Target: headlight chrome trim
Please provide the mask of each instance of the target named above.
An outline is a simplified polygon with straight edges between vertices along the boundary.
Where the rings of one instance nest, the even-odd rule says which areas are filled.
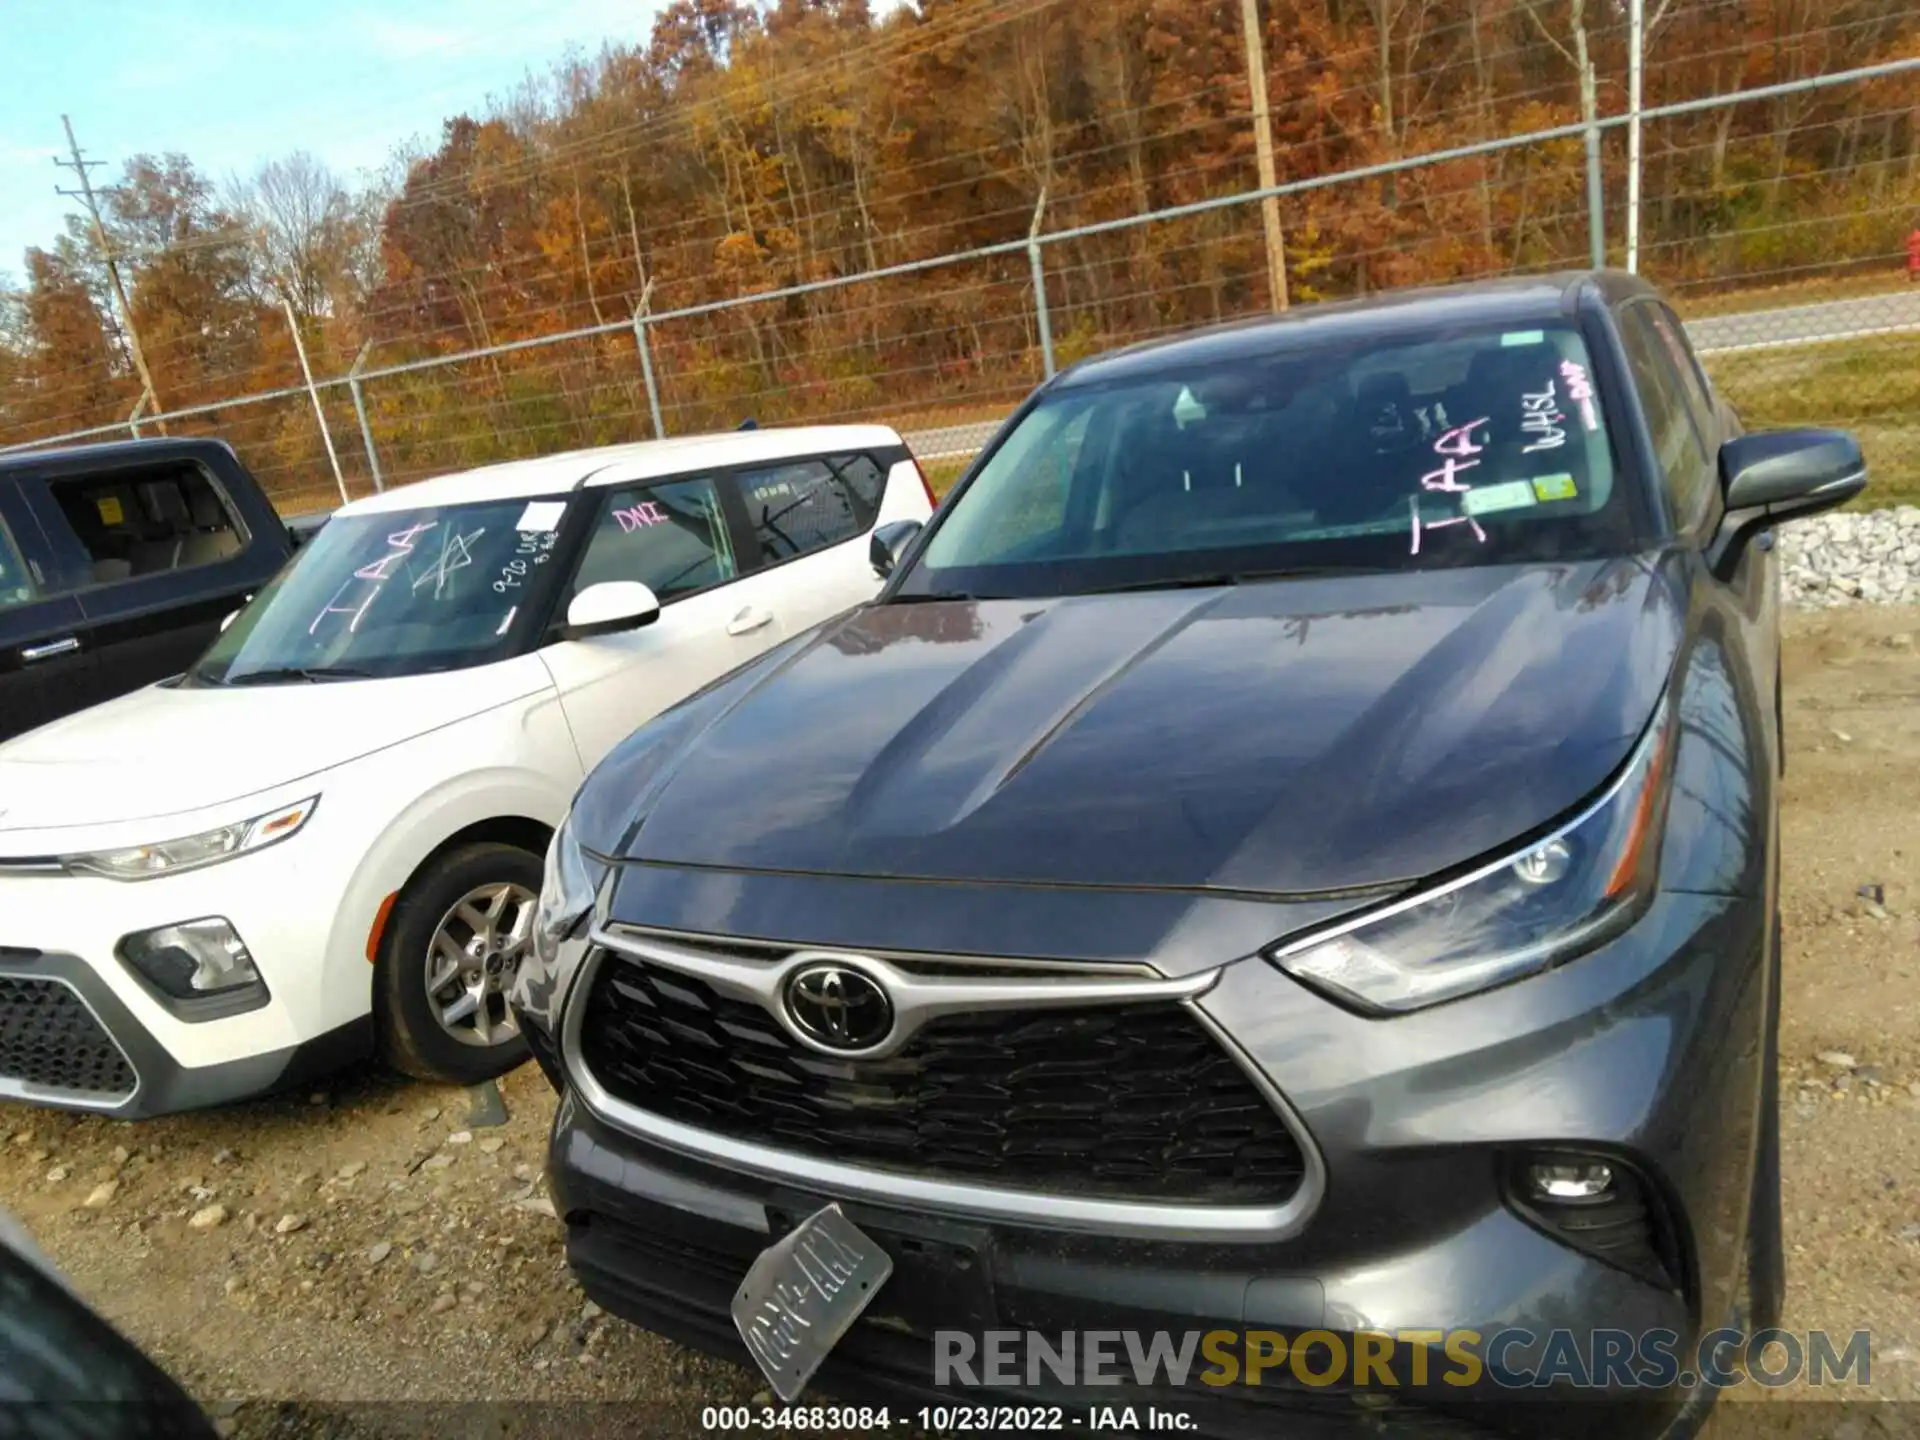
[[[1625,760],[1602,789],[1567,820],[1446,881],[1403,894],[1381,906],[1267,948],[1262,956],[1290,977],[1343,1006],[1370,1018],[1394,1018],[1474,996],[1544,971],[1585,954],[1633,923],[1651,900],[1664,821],[1665,788],[1672,775],[1676,740],[1675,709],[1664,694]],[[1458,963],[1420,975],[1417,965],[1401,965],[1396,957],[1366,946],[1370,958],[1401,970],[1408,978],[1405,994],[1394,1003],[1353,989],[1302,963],[1303,957],[1436,904],[1509,871],[1523,883],[1532,884],[1520,863],[1555,846],[1566,849],[1586,827],[1605,821],[1610,810],[1624,801],[1632,807],[1615,849],[1604,853],[1608,871],[1599,906],[1554,933],[1488,957],[1477,977],[1472,967]],[[1442,983],[1446,974],[1458,977],[1452,985]]]
[[[284,842],[306,828],[322,798],[317,794],[249,818],[163,841],[58,856],[57,864],[61,873],[135,883],[198,870]],[[191,846],[213,847],[224,835],[233,837],[228,845],[193,855]],[[141,857],[160,857],[162,864],[139,869]],[[171,859],[167,852],[186,852],[185,858]]]

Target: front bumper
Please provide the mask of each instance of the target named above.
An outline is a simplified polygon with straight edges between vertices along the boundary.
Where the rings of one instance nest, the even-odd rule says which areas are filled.
[[[353,952],[335,902],[344,881],[329,881],[329,848],[306,845],[304,837],[196,871],[128,884],[95,877],[15,872],[0,874],[0,1098],[134,1119],[224,1103],[302,1082],[372,1052],[370,966]],[[267,988],[265,1004],[196,1018],[167,1003],[119,958],[116,947],[131,933],[205,917],[225,918],[245,943]]]
[[[150,1032],[85,960],[68,953],[0,952],[0,1099],[132,1120],[215,1106],[296,1086],[332,1072],[373,1052],[373,1030],[370,1015],[298,1043],[204,1066],[185,1066]]]
[[[842,1209],[894,1257],[895,1275],[816,1375],[815,1389],[851,1401],[891,1406],[895,1425],[929,1407],[1060,1405],[1073,1417],[1099,1406],[1147,1406],[1188,1418],[1198,1432],[1228,1440],[1357,1435],[1466,1438],[1540,1434],[1551,1404],[1554,1434],[1622,1440],[1667,1433],[1686,1398],[1675,1392],[1615,1394],[1598,1403],[1568,1405],[1565,1393],[1508,1390],[1487,1381],[1456,1390],[1440,1378],[1451,1371],[1438,1337],[1427,1343],[1426,1385],[1415,1384],[1409,1348],[1388,1355],[1390,1385],[1304,1384],[1282,1364],[1253,1385],[1206,1382],[1203,1358],[1181,1383],[1064,1386],[1045,1373],[1010,1386],[964,1387],[936,1383],[937,1332],[1033,1332],[1057,1348],[1063,1333],[1136,1332],[1142,1337],[1224,1334],[1225,1353],[1245,1355],[1240,1336],[1330,1334],[1352,1357],[1357,1329],[1395,1331],[1391,1316],[1355,1316],[1337,1297],[1369,1279],[1360,1268],[1314,1270],[1275,1248],[1191,1246],[1128,1240],[1093,1242],[1016,1226],[973,1226],[879,1206],[845,1203]],[[566,1221],[568,1262],[586,1293],[606,1311],[683,1344],[751,1366],[728,1309],[754,1257],[782,1232],[833,1198],[769,1182],[745,1181],[647,1151],[609,1130],[570,1098],[563,1100],[553,1133],[552,1172],[557,1208]],[[1615,1272],[1569,1256],[1517,1221],[1494,1215],[1477,1227],[1391,1261],[1410,1305],[1418,1295],[1454,1292],[1454,1304],[1481,1308],[1480,1336],[1498,1335],[1543,1290],[1561,1295],[1571,1307],[1562,1320],[1614,1325],[1636,1310],[1649,1322],[1658,1310]],[[1660,1319],[1685,1327],[1684,1316],[1670,1311]],[[1429,1329],[1430,1322],[1408,1319],[1405,1329]],[[1124,1372],[1126,1348],[1113,1344]]]
[[[897,1277],[834,1351],[816,1382],[825,1392],[913,1406],[1046,1399],[1044,1385],[959,1390],[934,1384],[936,1331],[1113,1332],[1330,1334],[1356,1357],[1356,1336],[1572,1334],[1592,1357],[1595,1330],[1665,1337],[1683,1372],[1700,1336],[1730,1313],[1743,1262],[1760,1078],[1769,906],[1732,897],[1663,893],[1634,928],[1577,962],[1499,991],[1384,1022],[1335,1008],[1257,959],[1228,964],[1198,1005],[1290,1108],[1324,1167],[1312,1213],[1268,1235],[1127,1230],[1072,1218],[1035,1193],[1024,1215],[909,1203],[874,1169],[855,1187],[770,1163],[734,1164],[725,1149],[605,1108],[564,1025],[559,1044],[522,1016],[534,1053],[564,1096],[552,1135],[551,1174],[575,1273],[603,1308],[686,1343],[745,1360],[728,1308],[751,1259],[793,1224],[834,1200],[894,1256]],[[1351,1364],[1334,1384],[1184,1385],[1141,1401],[1185,1412],[1212,1434],[1540,1434],[1620,1437],[1660,1434],[1699,1390],[1669,1383],[1620,1385],[1600,1370],[1582,1387],[1518,1388],[1492,1377],[1419,1386],[1415,1371],[1356,1387]],[[1502,1160],[1546,1148],[1597,1150],[1639,1170],[1670,1227],[1669,1284],[1652,1283],[1520,1213],[1502,1182]],[[827,934],[809,943],[876,949],[866,936]],[[1504,1355],[1521,1370],[1541,1364],[1538,1345]],[[1102,1389],[1070,1403],[1121,1404],[1125,1391]],[[584,998],[571,995],[562,1014],[572,1026]]]

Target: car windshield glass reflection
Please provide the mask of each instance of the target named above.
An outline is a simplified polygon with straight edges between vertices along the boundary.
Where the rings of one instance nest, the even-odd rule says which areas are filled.
[[[504,654],[515,638],[516,622],[549,584],[548,568],[566,500],[514,500],[337,517],[270,583],[187,674],[188,683],[245,685],[397,676],[485,663]]]
[[[1581,334],[1565,328],[1457,331],[1393,341],[1324,343],[1108,381],[1072,382],[1042,397],[957,498],[895,595],[902,600],[941,595],[1038,596],[1249,580],[1283,575],[1370,572],[1591,557],[1633,548],[1636,509],[1616,479],[1603,402]]]

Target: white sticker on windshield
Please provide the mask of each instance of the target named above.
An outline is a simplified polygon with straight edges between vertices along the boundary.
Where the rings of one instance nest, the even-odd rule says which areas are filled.
[[[1523,480],[1489,486],[1475,487],[1465,492],[1462,497],[1462,509],[1470,515],[1477,515],[1535,505],[1538,502],[1531,483]]]
[[[1190,422],[1205,419],[1208,413],[1204,405],[1194,396],[1189,388],[1183,385],[1182,389],[1173,406],[1173,414],[1178,424],[1183,428]]]
[[[528,504],[516,523],[516,529],[523,532],[551,532],[557,529],[565,509],[566,501],[533,501]]]
[[[1505,347],[1516,347],[1537,345],[1545,342],[1545,335],[1543,330],[1529,330],[1531,331],[1508,332],[1502,335],[1501,344]]]

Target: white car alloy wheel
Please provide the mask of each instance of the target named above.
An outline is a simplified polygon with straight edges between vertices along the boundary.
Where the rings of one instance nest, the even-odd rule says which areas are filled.
[[[428,1002],[442,1030],[463,1045],[487,1048],[518,1038],[518,1024],[506,996],[531,936],[538,896],[514,883],[497,883],[473,888],[445,912],[435,929],[424,968]]]

